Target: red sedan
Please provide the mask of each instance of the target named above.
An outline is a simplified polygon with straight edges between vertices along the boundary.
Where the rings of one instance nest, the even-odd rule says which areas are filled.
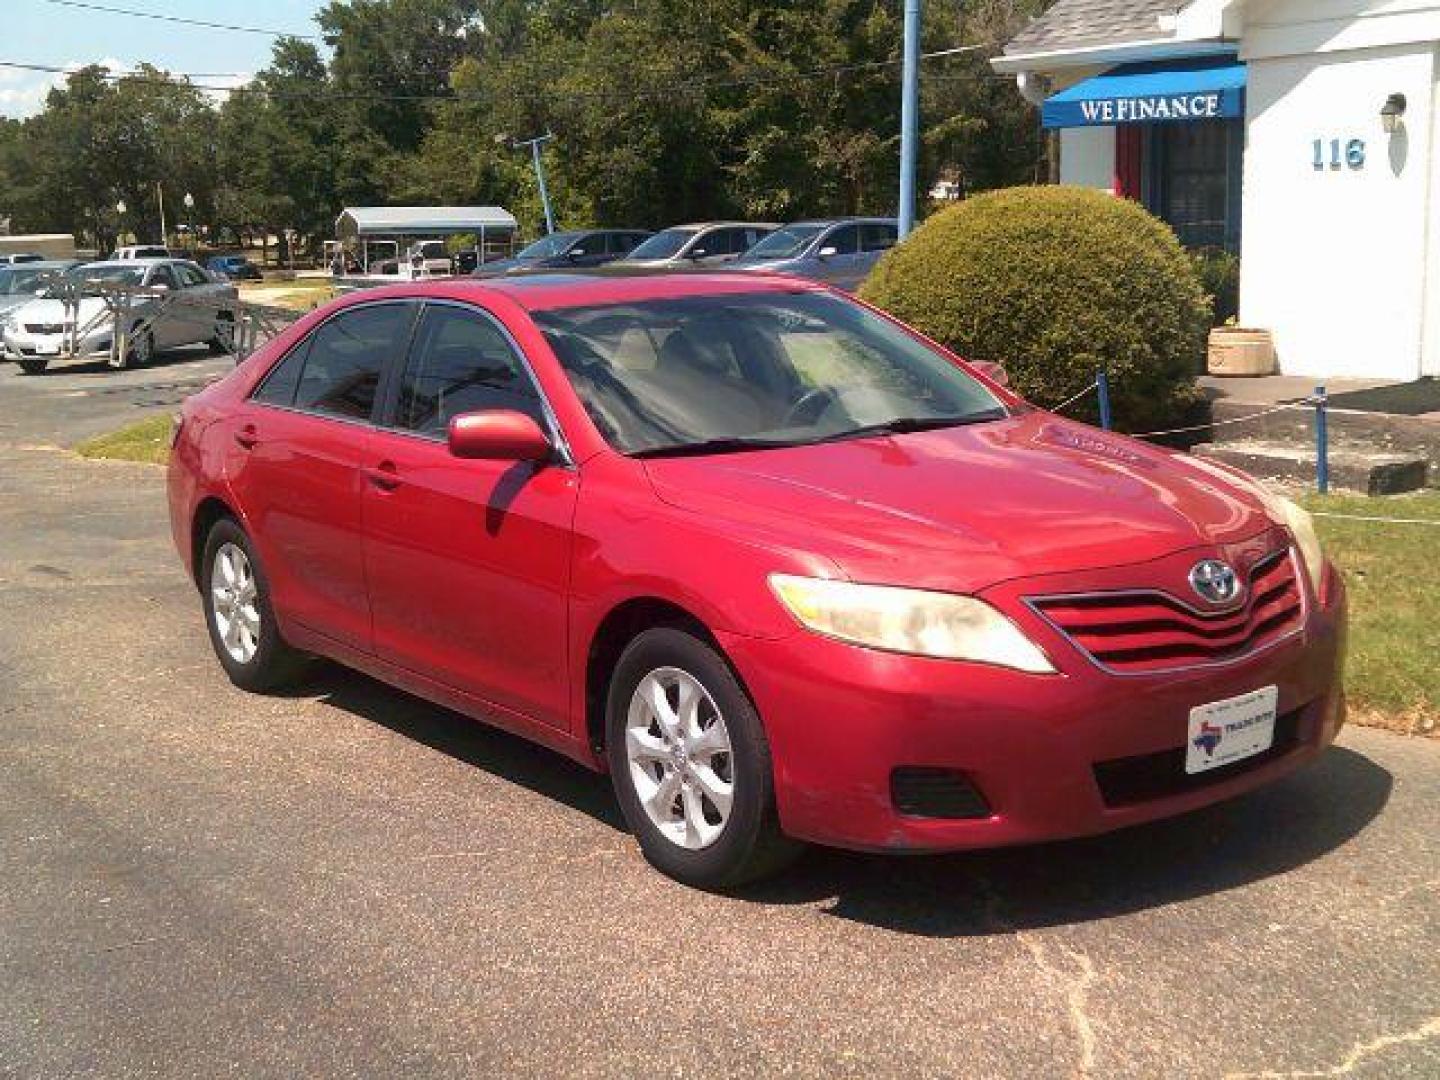
[[[169,471],[173,538],[200,591],[216,656],[236,685],[262,691],[301,676],[308,656],[324,655],[607,771],[645,855],[663,871],[698,886],[727,886],[778,868],[802,840],[866,850],[942,851],[1083,836],[1190,810],[1271,782],[1319,755],[1343,724],[1344,589],[1303,511],[1234,473],[1037,410],[940,347],[845,295],[794,280],[733,275],[605,278],[560,275],[487,282],[432,282],[359,293],[311,314],[183,408]]]

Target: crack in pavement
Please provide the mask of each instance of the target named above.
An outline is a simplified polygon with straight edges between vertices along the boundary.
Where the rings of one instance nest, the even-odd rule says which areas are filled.
[[[976,879],[986,899],[986,912],[990,922],[997,929],[1013,936],[1029,955],[1046,982],[1058,988],[1066,1003],[1069,1019],[1079,1046],[1079,1055],[1070,1075],[1081,1080],[1092,1076],[1096,1065],[1098,1045],[1096,1026],[1089,1013],[1089,992],[1101,977],[1092,958],[1083,950],[1058,942],[1056,946],[1074,966],[1075,971],[1068,971],[1052,962],[1049,947],[1041,937],[1031,932],[1020,930],[1000,914],[1001,899],[989,879],[982,876]]]
[[[1356,1043],[1339,1064],[1314,1070],[1299,1070],[1284,1072],[1269,1070],[1261,1072],[1231,1073],[1226,1075],[1225,1080],[1313,1080],[1317,1078],[1338,1077],[1351,1075],[1359,1064],[1373,1055],[1396,1046],[1411,1043],[1422,1043],[1440,1034],[1440,1015],[1436,1015],[1415,1029],[1396,1035],[1385,1035],[1368,1042]]]

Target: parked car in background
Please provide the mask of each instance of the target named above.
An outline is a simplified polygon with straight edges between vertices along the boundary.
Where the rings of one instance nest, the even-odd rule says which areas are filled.
[[[304,677],[307,655],[325,655],[608,771],[626,820],[654,865],[690,885],[723,888],[778,869],[802,841],[905,854],[1018,844],[1097,834],[1183,813],[1257,789],[1317,759],[1342,727],[1346,589],[1303,510],[1236,472],[1036,409],[921,335],[825,286],[775,274],[553,275],[417,283],[354,294],[309,315],[183,405],[167,475],[172,538],[192,578],[216,659],[238,687],[264,691]],[[1250,834],[1241,813],[1202,827]]]
[[[168,248],[158,245],[131,245],[117,248],[110,256],[110,261],[161,258],[171,258],[172,255]]]
[[[38,295],[52,282],[70,270],[82,264],[79,260],[42,260],[17,264],[0,264],[0,316],[28,303]]]
[[[260,268],[243,255],[237,254],[215,255],[207,260],[204,267],[212,273],[220,275],[229,280],[245,280],[258,281],[264,279]]]
[[[782,272],[832,284],[850,291],[858,288],[883,253],[896,243],[899,228],[893,218],[838,218],[801,221],[785,225],[768,236],[732,264],[732,270]]]
[[[535,241],[510,258],[491,261],[475,268],[470,276],[484,278],[519,272],[564,267],[591,267],[608,263],[627,256],[652,235],[647,230],[595,229],[558,232]]]
[[[654,234],[616,263],[617,267],[628,269],[683,269],[719,266],[731,262],[772,232],[777,226],[773,223],[733,222],[713,222],[675,226]]]
[[[0,338],[5,354],[29,374],[43,373],[51,361],[67,355],[73,333],[80,334],[73,356],[81,357],[108,357],[117,329],[103,290],[103,286],[127,286],[184,294],[184,298],[211,301],[236,300],[236,288],[227,282],[217,282],[198,265],[185,259],[131,259],[84,264],[67,273],[64,290],[73,292],[75,303],[52,295],[34,299],[5,315],[0,326]],[[205,303],[164,304],[159,300],[139,297],[131,308],[131,333],[120,367],[140,366],[149,361],[157,350],[207,342],[218,351],[231,351],[234,340],[233,313]],[[154,314],[154,321],[140,329],[139,324]]]
[[[27,252],[0,254],[0,266],[40,262],[45,260],[45,256],[39,253]]]

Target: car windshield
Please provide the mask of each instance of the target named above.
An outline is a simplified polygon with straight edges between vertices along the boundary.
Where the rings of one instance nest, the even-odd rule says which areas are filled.
[[[744,259],[778,260],[793,257],[801,253],[816,236],[824,230],[826,226],[819,224],[809,224],[787,226],[771,234],[745,253]]]
[[[950,427],[1003,418],[1008,410],[994,394],[943,355],[884,318],[851,301],[828,293],[764,293],[660,300],[539,312],[535,317],[594,422],[611,445],[623,453],[647,456],[712,453],[809,444],[863,436]]]
[[[670,228],[662,231],[650,237],[631,251],[627,258],[637,260],[670,258],[677,254],[698,231],[694,229],[678,228]]]
[[[35,295],[41,292],[49,282],[59,275],[59,271],[52,269],[33,269],[22,266],[0,269],[0,295]]]
[[[145,268],[141,266],[92,266],[78,268],[70,273],[69,279],[87,292],[90,285],[101,285],[139,286],[143,283]]]
[[[572,232],[553,234],[536,241],[522,249],[518,254],[517,258],[524,259],[537,259],[555,256],[564,252],[579,234]]]

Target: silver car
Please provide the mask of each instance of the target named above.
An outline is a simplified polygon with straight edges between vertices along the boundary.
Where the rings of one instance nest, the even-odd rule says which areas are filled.
[[[646,239],[626,256],[611,265],[618,269],[682,269],[712,267],[732,262],[750,248],[770,234],[777,226],[773,223],[723,221],[682,225],[663,230]]]
[[[0,316],[24,305],[43,293],[47,286],[70,270],[82,264],[80,260],[40,260],[0,265]]]
[[[856,290],[884,252],[895,245],[899,233],[895,219],[851,217],[800,221],[785,225],[772,233],[733,264],[732,270],[782,272],[835,285],[848,291]]]
[[[130,312],[132,335],[118,364],[125,367],[144,365],[158,350],[205,342],[218,351],[231,351],[234,339],[234,312],[222,303],[239,297],[234,285],[216,280],[192,261],[175,259],[135,259],[84,264],[70,271],[63,286],[50,291],[70,294],[71,300],[52,295],[33,299],[0,318],[0,336],[6,356],[31,375],[43,372],[51,361],[62,357],[108,357],[117,328],[103,286],[127,286],[177,294],[174,302],[137,296]],[[81,335],[70,354],[72,332]]]

